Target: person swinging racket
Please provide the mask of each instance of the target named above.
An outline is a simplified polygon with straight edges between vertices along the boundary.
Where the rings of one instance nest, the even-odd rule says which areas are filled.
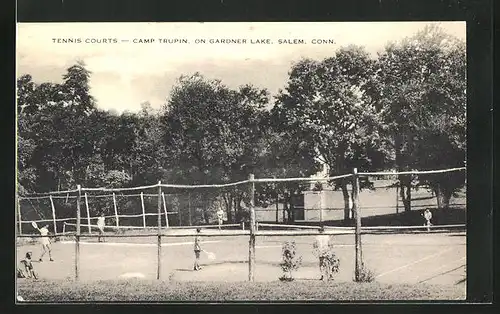
[[[43,261],[43,256],[48,252],[50,261],[54,261],[51,255],[51,242],[48,236],[49,232],[48,227],[48,225],[45,225],[41,228],[37,228],[39,227],[35,224],[37,223],[32,223],[33,227],[38,230],[41,236],[40,241],[40,242],[42,246],[42,253],[39,259],[39,263]]]

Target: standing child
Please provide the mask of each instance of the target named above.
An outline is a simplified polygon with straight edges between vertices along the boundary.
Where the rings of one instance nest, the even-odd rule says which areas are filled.
[[[330,279],[331,275],[331,266],[328,257],[329,252],[331,244],[331,236],[323,234],[325,230],[323,226],[322,226],[319,231],[320,234],[317,236],[313,244],[313,248],[317,253],[319,260],[319,267],[321,276],[320,280],[326,280]]]
[[[48,251],[50,261],[53,261],[51,254],[51,242],[48,236],[49,232],[48,229],[48,225],[46,225],[41,228],[36,230],[38,230],[39,231],[41,236],[40,241],[42,245],[42,253],[39,259],[39,263],[43,261],[43,257]]]
[[[97,220],[97,224],[99,231],[98,243],[99,242],[104,242],[105,238],[104,237],[104,235],[105,217],[103,213],[101,213],[100,218],[99,216]]]
[[[201,268],[199,262],[201,250],[200,241],[200,235],[201,229],[199,228],[196,229],[196,234],[194,242],[194,251],[195,255],[194,270],[196,271],[201,270]]]
[[[220,207],[218,211],[217,210],[218,226],[219,230],[221,230],[221,226],[223,223],[224,213]]]

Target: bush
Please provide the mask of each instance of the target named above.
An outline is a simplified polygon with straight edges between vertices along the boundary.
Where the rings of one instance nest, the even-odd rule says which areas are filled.
[[[340,260],[333,251],[331,247],[330,250],[322,254],[323,259],[323,263],[322,267],[326,268],[327,280],[333,280],[333,275],[339,271],[340,264]]]
[[[320,262],[320,268],[323,281],[324,280],[333,280],[334,273],[338,273],[340,265],[340,259],[335,255],[334,248],[331,236],[328,245],[328,247],[320,249],[317,242],[313,242],[313,255],[319,258]]]
[[[361,270],[359,276],[359,280],[356,281],[360,282],[373,282],[375,279],[375,273],[369,269],[363,264],[362,265]]]
[[[279,278],[282,281],[293,281],[294,279],[291,271],[297,270],[300,266],[302,262],[302,257],[298,257],[296,254],[296,246],[295,242],[285,242],[282,247],[282,261],[280,265],[284,274]]]

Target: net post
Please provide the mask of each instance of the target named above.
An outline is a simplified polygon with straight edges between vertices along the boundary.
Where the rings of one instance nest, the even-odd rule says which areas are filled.
[[[77,199],[77,211],[76,215],[77,217],[77,221],[75,241],[75,280],[79,281],[79,265],[80,259],[79,261],[80,249],[79,245],[80,237],[80,226],[81,212],[80,214],[81,208],[81,185],[77,185],[78,192]]]
[[[57,235],[57,226],[56,221],[55,208],[52,195],[49,195],[50,202],[51,204],[52,214],[54,230],[54,234]]]
[[[63,231],[62,229],[63,236],[65,234],[66,222],[64,222],[63,225]]]
[[[146,219],[145,212],[144,197],[144,193],[142,192],[140,193],[141,201],[142,213],[144,214],[142,215],[143,221],[143,227],[146,228]]]
[[[87,221],[88,229],[89,234],[91,234],[91,227],[90,214],[88,202],[87,194],[85,191],[84,195],[86,208],[87,217]]]
[[[254,197],[255,191],[254,174],[250,174],[249,177],[250,187],[249,191],[250,207],[250,228],[249,251],[249,281],[254,282],[255,262],[255,233],[256,229],[255,212],[255,201]]]
[[[165,196],[163,192],[161,194],[163,202],[163,206],[165,215],[166,223],[166,228],[169,228],[169,220],[167,211],[166,202]],[[159,184],[161,184],[160,182]]]
[[[352,184],[353,190],[352,188],[353,202],[353,209],[356,223],[355,230],[355,281],[359,282],[360,281],[363,264],[362,259],[361,229],[361,215],[359,203],[359,177],[358,173],[357,168],[354,168],[352,178],[353,179]]]
[[[18,219],[19,231],[19,235],[22,235],[22,221],[21,212],[20,199],[17,195],[17,209]]]
[[[158,239],[157,246],[157,279],[158,281],[161,277],[161,214],[162,196],[164,199],[164,195],[162,192],[161,185],[161,181],[159,181],[158,184],[158,193],[157,222]],[[166,221],[168,226],[168,218],[166,214]]]
[[[116,227],[119,227],[119,218],[117,208],[116,195],[114,191],[113,193],[113,201],[114,211],[115,217]]]

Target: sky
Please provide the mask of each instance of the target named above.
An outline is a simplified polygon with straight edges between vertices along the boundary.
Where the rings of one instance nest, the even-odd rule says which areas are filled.
[[[180,76],[198,72],[210,79],[219,79],[231,89],[248,83],[261,88],[267,88],[273,96],[285,87],[291,65],[302,58],[323,59],[332,55],[341,47],[349,45],[362,45],[373,55],[383,50],[386,44],[412,35],[432,22],[363,22],[255,23],[234,22],[228,23],[17,23],[17,75],[30,74],[35,82],[61,82],[66,69],[78,60],[83,60],[91,73],[90,92],[96,98],[98,107],[106,110],[138,112],[143,102],[149,102],[153,108],[159,108],[165,103],[170,91]],[[465,40],[466,22],[439,22],[440,26],[448,33]],[[240,40],[240,43],[211,43],[210,40],[228,40]],[[279,44],[280,40],[295,40],[304,40],[299,44]],[[316,40],[323,40],[327,43],[317,44]],[[204,39],[206,43],[196,43]],[[153,40],[147,44],[146,39]],[[173,42],[175,40],[188,42]]]

